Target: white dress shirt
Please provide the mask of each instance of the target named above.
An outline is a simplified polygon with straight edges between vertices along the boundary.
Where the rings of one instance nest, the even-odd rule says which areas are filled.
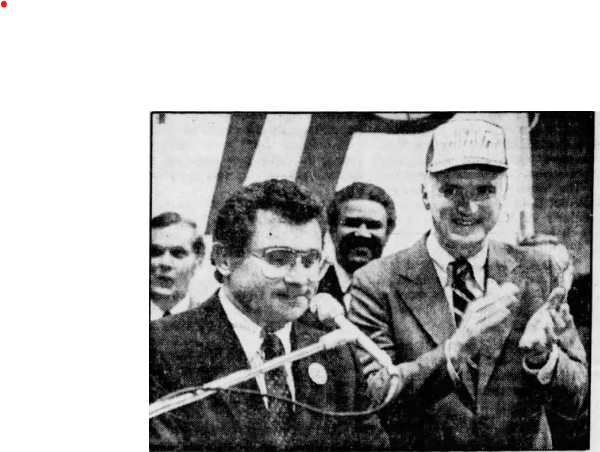
[[[450,312],[454,312],[452,288],[448,276],[448,265],[455,260],[438,242],[431,232],[427,239],[426,244],[427,250],[432,260],[441,284],[449,304]],[[488,248],[488,243],[487,239],[481,251],[475,255],[467,259],[472,267],[477,287],[483,292],[485,292],[485,266],[487,258]]]
[[[454,312],[452,288],[448,276],[448,265],[455,260],[439,243],[431,231],[427,238],[426,245],[428,253],[432,260],[437,274],[449,304],[450,312]],[[486,240],[481,251],[475,255],[467,259],[472,266],[476,284],[481,291],[485,293],[486,286],[485,281],[485,266],[488,254],[489,242]],[[538,381],[542,384],[548,384],[552,377],[558,358],[558,348],[554,343],[549,359],[542,368],[537,370],[531,369],[526,365],[525,358],[523,358],[523,368],[530,374],[537,375]],[[445,352],[447,360],[447,367],[450,374],[454,381],[459,381],[460,378],[449,357],[449,342],[445,343]]]
[[[170,314],[175,314],[183,312],[191,308],[191,297],[189,292],[185,297],[180,300],[173,308],[169,309]],[[150,319],[151,321],[159,319],[164,316],[164,311],[156,304],[150,299]]]
[[[263,340],[261,336],[262,328],[254,322],[238,309],[226,296],[223,289],[219,289],[219,299],[244,351],[249,363],[252,369],[262,365],[265,361],[261,348]],[[291,343],[290,336],[292,323],[290,321],[281,329],[275,332],[282,342],[286,354],[291,353]],[[295,400],[295,388],[292,373],[292,363],[284,364],[286,374],[286,378],[293,400]],[[266,386],[264,374],[260,374],[256,379],[260,392],[266,394]],[[269,397],[263,397],[265,405],[268,409],[269,401]]]

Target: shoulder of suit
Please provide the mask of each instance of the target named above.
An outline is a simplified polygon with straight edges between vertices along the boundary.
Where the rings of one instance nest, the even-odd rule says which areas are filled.
[[[375,284],[384,283],[388,281],[392,278],[394,279],[407,273],[408,268],[412,266],[415,262],[421,262],[428,257],[423,238],[410,247],[372,261],[357,271],[354,275],[353,281],[360,280],[365,281],[371,281]]]
[[[188,341],[190,339],[207,337],[212,329],[216,331],[222,328],[222,320],[218,310],[222,308],[216,294],[209,298],[206,302],[197,307],[182,312],[150,322],[150,337],[153,343],[175,343]]]
[[[528,246],[520,246],[498,241],[490,240],[490,246],[494,247],[498,250],[507,254],[516,260],[520,265],[527,264],[531,265],[534,264],[546,264],[551,261],[551,257],[547,254]]]

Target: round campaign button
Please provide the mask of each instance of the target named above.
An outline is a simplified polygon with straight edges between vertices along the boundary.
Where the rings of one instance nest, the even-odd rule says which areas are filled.
[[[327,380],[327,374],[326,370],[323,365],[317,363],[313,363],[309,365],[308,371],[309,375],[313,382],[319,385],[325,384]]]

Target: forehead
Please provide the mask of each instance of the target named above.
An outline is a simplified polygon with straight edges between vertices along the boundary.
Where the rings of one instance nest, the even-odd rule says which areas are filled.
[[[289,222],[272,211],[264,210],[258,210],[256,215],[255,230],[250,243],[251,249],[256,249],[277,246],[289,247],[297,250],[322,249],[322,232],[318,221],[314,219],[307,223],[298,225]]]
[[[347,218],[368,218],[385,222],[387,214],[384,206],[377,202],[376,201],[360,199],[355,199],[353,200],[348,200],[341,204],[340,209],[340,219]]]
[[[490,184],[495,185],[500,184],[505,174],[488,170],[484,168],[456,168],[441,173],[433,174],[434,180],[441,184],[448,184],[465,186],[474,185],[486,185]]]
[[[155,245],[159,245],[163,247],[171,247],[180,246],[188,248],[191,248],[195,233],[194,229],[189,225],[185,223],[180,223],[161,228],[151,229],[151,243]]]

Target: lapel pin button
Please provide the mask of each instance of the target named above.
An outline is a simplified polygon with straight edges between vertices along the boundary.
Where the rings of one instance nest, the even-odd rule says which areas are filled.
[[[308,368],[308,372],[311,379],[315,384],[322,385],[326,383],[327,379],[327,374],[326,370],[322,364],[316,363],[312,363]]]

